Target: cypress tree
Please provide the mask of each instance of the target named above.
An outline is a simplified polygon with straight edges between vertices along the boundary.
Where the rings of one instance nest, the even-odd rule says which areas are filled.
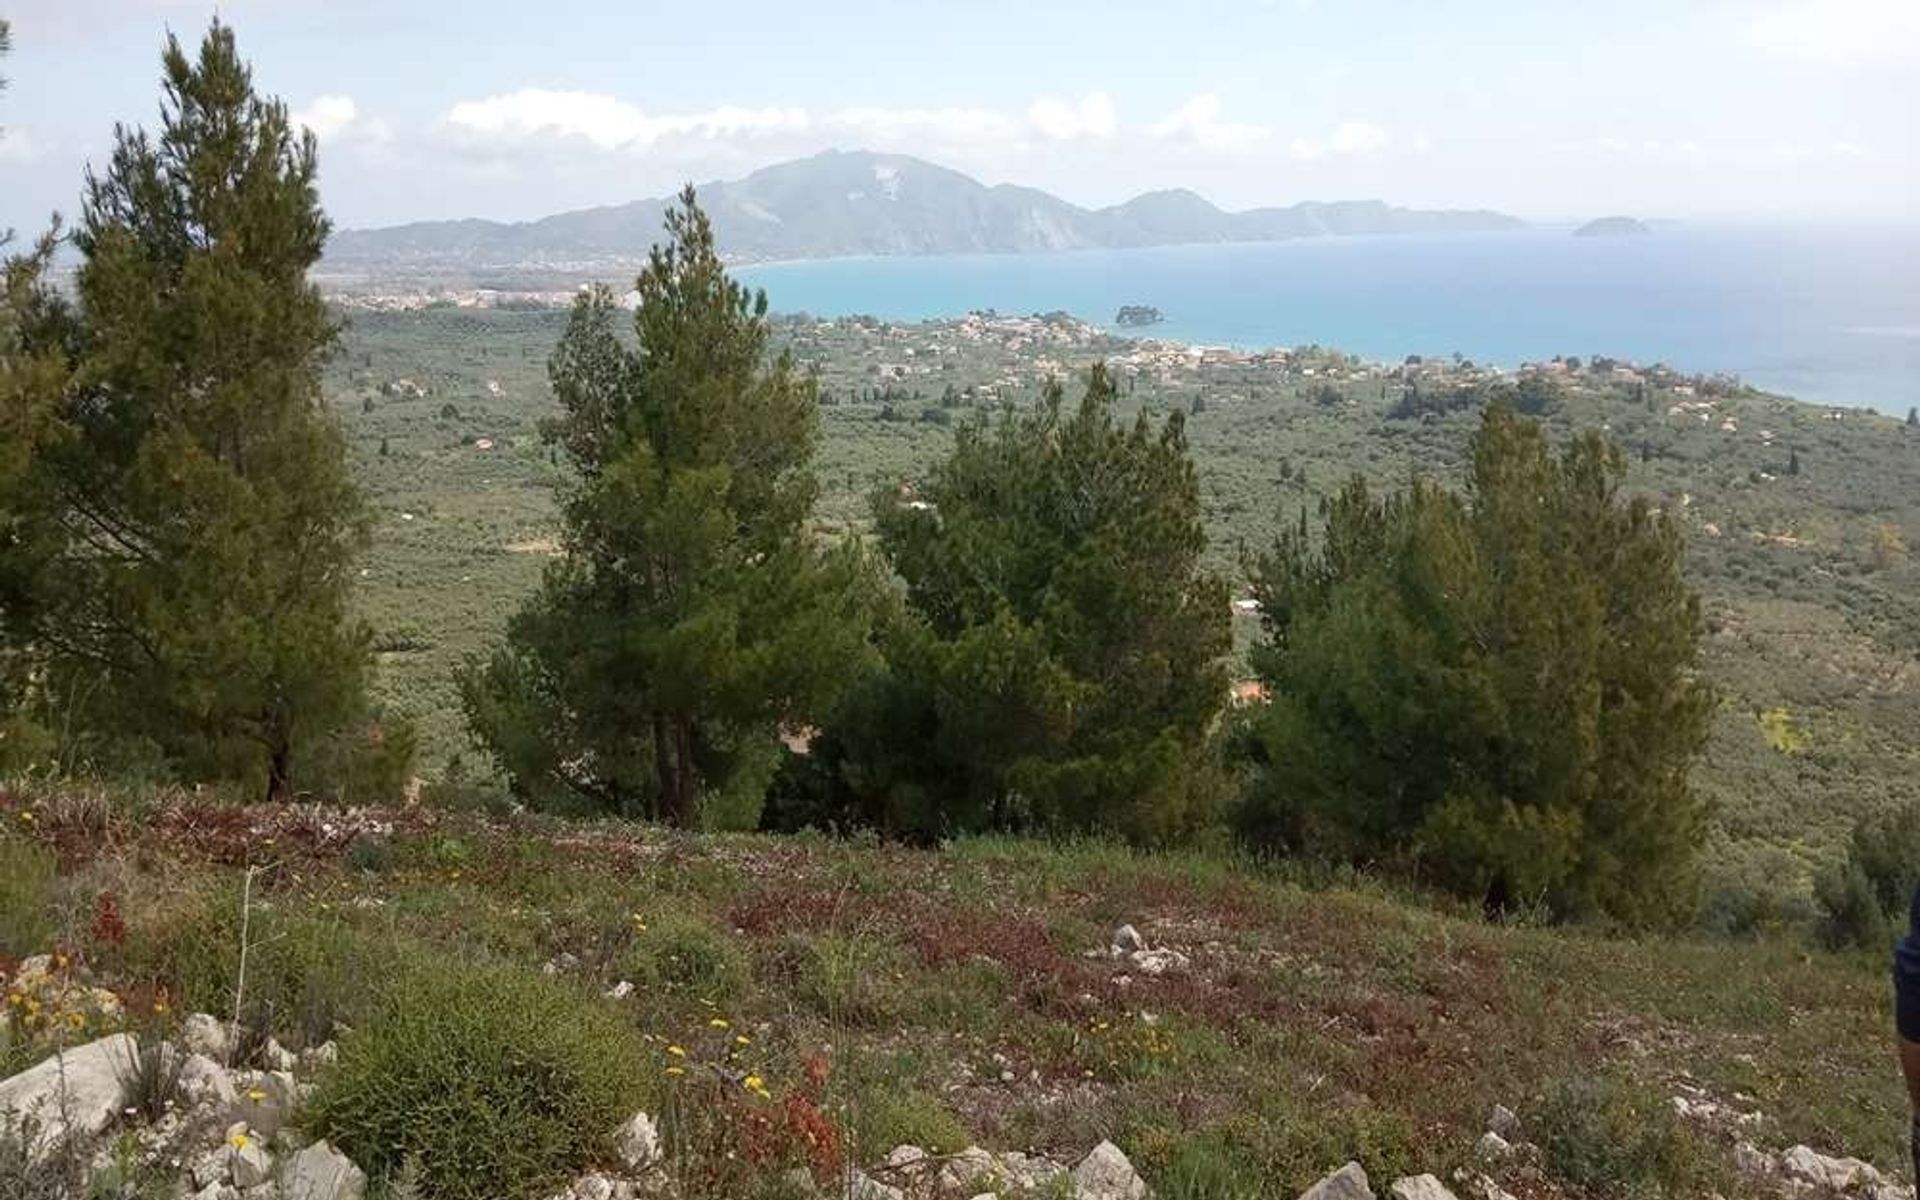
[[[55,680],[88,699],[84,715],[105,738],[146,741],[185,778],[250,778],[273,800],[291,796],[298,752],[363,710],[367,633],[348,618],[349,565],[364,536],[361,498],[348,474],[342,438],[322,407],[318,369],[337,332],[306,272],[319,257],[329,224],[316,203],[314,138],[294,133],[282,102],[257,95],[229,28],[215,20],[193,59],[171,35],[166,46],[160,131],[119,128],[105,174],[88,173],[81,219],[72,239],[81,256],[71,313],[50,302],[39,310],[70,325],[64,338],[42,332],[37,348],[67,352],[70,369],[34,463],[33,510],[16,513],[60,544],[36,579],[32,639]]]

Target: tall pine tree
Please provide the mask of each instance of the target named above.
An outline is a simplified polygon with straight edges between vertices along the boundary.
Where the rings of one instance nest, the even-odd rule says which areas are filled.
[[[633,346],[614,329],[619,307],[605,288],[581,296],[549,365],[562,416],[547,429],[578,474],[565,499],[565,556],[548,570],[539,594],[512,620],[507,645],[462,677],[469,723],[522,794],[534,800],[645,814],[687,827],[701,820],[739,825],[754,819],[778,752],[777,731],[812,721],[868,654],[870,573],[854,545],[822,548],[805,529],[818,487],[812,468],[818,418],[815,384],[783,353],[769,356],[766,298],[730,280],[717,255],[710,225],[690,186],[666,216],[667,242],[654,247],[637,283]]]
[[[316,202],[314,139],[292,131],[284,104],[257,95],[229,28],[215,21],[194,58],[168,38],[160,133],[119,128],[105,174],[90,174],[74,243],[81,255],[72,309],[43,294],[28,304],[26,347],[41,359],[64,352],[68,374],[41,434],[12,518],[51,551],[33,578],[30,639],[53,684],[104,736],[155,746],[183,778],[249,778],[272,800],[291,796],[298,754],[362,711],[367,634],[348,618],[349,565],[364,536],[361,499],[348,473],[341,437],[322,406],[318,370],[337,332],[306,272],[318,258],[329,227]]]
[[[858,817],[924,836],[988,829],[1095,830],[1149,842],[1173,839],[1212,819],[1222,782],[1210,766],[1209,736],[1225,700],[1230,617],[1225,582],[1206,568],[1198,484],[1179,411],[1157,427],[1143,412],[1130,422],[1116,421],[1112,380],[1096,365],[1075,405],[1052,383],[1037,410],[970,419],[958,428],[953,452],[921,489],[906,497],[890,490],[874,498],[879,539],[906,585],[906,612],[889,627],[889,670],[858,692],[832,728],[828,754],[844,756],[840,777]]]
[[[1539,424],[1495,403],[1476,434],[1469,487],[1463,497],[1425,482],[1380,499],[1357,480],[1328,505],[1322,541],[1311,543],[1304,521],[1253,566],[1268,636],[1253,657],[1275,698],[1259,719],[1255,743],[1263,769],[1243,815],[1259,841],[1366,862],[1392,861],[1498,907],[1542,904],[1559,913],[1602,913],[1634,923],[1657,923],[1687,913],[1705,812],[1687,777],[1706,733],[1711,697],[1697,676],[1698,600],[1684,582],[1678,527],[1644,500],[1621,495],[1621,455],[1598,435],[1580,436],[1555,457]]]

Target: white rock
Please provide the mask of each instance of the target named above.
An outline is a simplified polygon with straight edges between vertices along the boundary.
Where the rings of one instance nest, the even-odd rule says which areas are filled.
[[[1071,1174],[1080,1200],[1143,1200],[1150,1194],[1147,1185],[1140,1178],[1124,1153],[1110,1141],[1102,1141],[1074,1168]]]
[[[1111,939],[1111,946],[1115,957],[1146,949],[1146,942],[1132,924],[1122,924],[1115,931]]]
[[[133,1036],[122,1033],[59,1052],[31,1068],[0,1082],[0,1113],[34,1121],[37,1128],[28,1152],[37,1159],[67,1138],[99,1135],[120,1113],[126,1095],[122,1077],[139,1052]]]
[[[255,1137],[243,1137],[238,1144],[230,1147],[228,1158],[228,1175],[231,1182],[237,1187],[244,1189],[255,1187],[271,1180],[273,1173],[272,1157],[263,1141]]]
[[[1392,1200],[1457,1200],[1453,1193],[1433,1174],[1422,1175],[1398,1179],[1390,1187],[1389,1194]]]
[[[1339,1170],[1323,1179],[1301,1196],[1299,1200],[1376,1200],[1364,1170],[1358,1162],[1350,1162]]]
[[[1127,960],[1143,974],[1156,977],[1175,970],[1183,970],[1189,966],[1189,957],[1179,951],[1163,948],[1138,950],[1127,955]]]
[[[1504,1105],[1496,1104],[1493,1108],[1488,1121],[1488,1130],[1505,1139],[1511,1140],[1517,1136],[1519,1131],[1519,1119],[1513,1110]]]
[[[857,1168],[849,1172],[844,1200],[904,1200],[904,1193],[898,1188],[876,1181]]]
[[[239,1200],[239,1190],[222,1180],[215,1180],[207,1183],[192,1194],[192,1200]]]
[[[1472,1191],[1481,1200],[1517,1200],[1502,1188],[1490,1177],[1482,1174],[1474,1177],[1472,1183]]]
[[[623,1000],[630,996],[636,990],[635,986],[631,981],[622,979],[604,993],[607,998],[615,1000]]]
[[[295,1071],[298,1064],[298,1057],[276,1040],[270,1037],[262,1050],[262,1060],[270,1071],[289,1072]]]
[[[363,1200],[367,1180],[363,1172],[343,1154],[321,1139],[291,1157],[282,1174],[281,1190],[284,1200]]]
[[[1736,1171],[1744,1177],[1756,1180],[1769,1178],[1777,1171],[1777,1165],[1773,1156],[1747,1142],[1743,1141],[1734,1146],[1733,1163]]]
[[[890,1151],[885,1158],[884,1162],[889,1171],[898,1175],[909,1178],[916,1177],[922,1173],[930,1160],[930,1156],[923,1148],[908,1144],[901,1144]]]
[[[940,1169],[939,1180],[941,1190],[950,1193],[992,1185],[1001,1178],[1000,1167],[992,1154],[978,1146],[970,1146],[947,1158]]]
[[[613,1183],[607,1177],[598,1173],[589,1173],[576,1180],[571,1191],[574,1200],[611,1200],[613,1192]]]
[[[659,1131],[654,1120],[644,1112],[637,1112],[613,1133],[614,1147],[620,1159],[629,1169],[638,1171],[653,1167],[661,1156]]]
[[[1821,1154],[1804,1145],[1796,1145],[1784,1153],[1779,1160],[1781,1171],[1789,1178],[1834,1191],[1847,1191],[1857,1186],[1866,1187],[1881,1182],[1880,1173],[1868,1163],[1854,1158],[1836,1158]]]
[[[189,1105],[196,1108],[204,1107],[210,1109],[213,1120],[224,1123],[238,1099],[238,1092],[228,1072],[215,1060],[203,1054],[194,1053],[186,1056],[181,1065],[179,1078],[183,1096]]]
[[[1019,1190],[1038,1190],[1053,1187],[1069,1174],[1064,1166],[1042,1156],[1030,1156],[1014,1150],[1000,1155],[998,1162],[1001,1175],[1007,1185]]]
[[[317,1046],[312,1047],[302,1052],[300,1056],[302,1066],[310,1072],[336,1065],[338,1058],[338,1047],[334,1041],[330,1040]]]
[[[183,1022],[177,1040],[190,1053],[202,1055],[222,1064],[226,1061],[229,1042],[227,1029],[217,1018],[205,1013],[194,1013],[187,1016]]]
[[[1488,1131],[1476,1142],[1475,1153],[1478,1159],[1489,1162],[1501,1162],[1511,1157],[1513,1153],[1513,1145],[1496,1132]]]

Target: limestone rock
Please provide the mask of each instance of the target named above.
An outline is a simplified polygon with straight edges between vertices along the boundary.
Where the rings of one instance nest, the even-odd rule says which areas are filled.
[[[1034,1191],[1054,1187],[1069,1174],[1065,1167],[1043,1156],[1028,1155],[1014,1150],[1001,1155],[998,1161],[1001,1175],[1006,1185],[1017,1190]]]
[[[358,1167],[326,1141],[322,1140],[313,1143],[291,1157],[283,1172],[281,1187],[283,1200],[363,1200],[367,1178]]]
[[[0,1082],[0,1112],[32,1120],[37,1128],[28,1154],[38,1159],[68,1137],[93,1137],[105,1130],[121,1110],[125,1093],[122,1075],[138,1053],[137,1041],[124,1032],[59,1052],[31,1068]]]
[[[298,1057],[276,1040],[270,1037],[261,1052],[261,1059],[270,1071],[292,1073],[298,1065]]]
[[[1112,951],[1116,957],[1146,949],[1147,945],[1137,929],[1130,924],[1122,924],[1115,931],[1111,939]]]
[[[1496,1104],[1490,1114],[1487,1127],[1489,1131],[1510,1142],[1519,1135],[1519,1119],[1513,1110],[1504,1105]]]
[[[252,1188],[270,1181],[273,1176],[273,1161],[265,1143],[257,1137],[238,1135],[231,1142],[228,1157],[228,1175],[231,1182],[241,1189]]]
[[[919,1146],[904,1144],[895,1147],[884,1159],[884,1163],[890,1174],[901,1178],[912,1179],[924,1173],[931,1160],[927,1152]]]
[[[1858,1187],[1864,1188],[1883,1182],[1880,1173],[1868,1163],[1854,1158],[1836,1158],[1821,1154],[1804,1145],[1796,1145],[1784,1153],[1779,1160],[1780,1169],[1788,1178],[1837,1192],[1843,1192]]]
[[[1477,1158],[1486,1162],[1502,1162],[1512,1157],[1514,1150],[1512,1144],[1496,1132],[1488,1131],[1476,1142],[1475,1153]]]
[[[1350,1162],[1337,1171],[1323,1179],[1301,1196],[1299,1200],[1375,1200],[1366,1173],[1358,1162]]]
[[[885,1184],[873,1179],[857,1168],[849,1172],[845,1194],[845,1200],[904,1200],[904,1194],[901,1189]]]
[[[1127,955],[1127,961],[1143,974],[1156,977],[1177,970],[1183,970],[1190,965],[1188,956],[1176,950],[1163,948],[1137,950]]]
[[[1418,1176],[1404,1177],[1393,1182],[1388,1193],[1393,1200],[1457,1200],[1453,1193],[1433,1174],[1423,1174]]]
[[[1147,1185],[1140,1178],[1124,1153],[1110,1141],[1102,1141],[1072,1170],[1072,1177],[1080,1200],[1144,1200],[1150,1194]]]
[[[1002,1174],[993,1154],[977,1146],[970,1146],[947,1158],[942,1165],[939,1175],[939,1185],[943,1192],[952,1193],[997,1184]]]
[[[614,1148],[622,1163],[630,1169],[638,1171],[647,1169],[655,1165],[661,1157],[660,1137],[656,1123],[646,1112],[637,1112],[614,1132]]]
[[[605,1176],[596,1172],[584,1175],[575,1181],[570,1193],[575,1200],[612,1200],[614,1189],[613,1182]]]
[[[229,1044],[228,1030],[217,1018],[205,1013],[192,1013],[184,1019],[177,1041],[190,1053],[202,1055],[220,1063],[226,1062]]]

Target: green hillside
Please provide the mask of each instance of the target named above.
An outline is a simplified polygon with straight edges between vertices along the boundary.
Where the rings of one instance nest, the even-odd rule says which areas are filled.
[[[1709,862],[1709,921],[1737,925],[1802,904],[1812,869],[1831,858],[1858,815],[1920,797],[1920,566],[1906,548],[1920,542],[1920,430],[1869,412],[1828,409],[1734,387],[1598,364],[1565,372],[1552,389],[1552,429],[1602,428],[1629,453],[1631,482],[1684,519],[1692,580],[1706,601],[1706,669],[1720,699],[1697,784],[1719,807]],[[777,335],[820,372],[824,403],[822,526],[858,528],[872,488],[921,473],[950,443],[949,424],[970,406],[1032,400],[1044,379],[1104,358],[1114,364],[1128,405],[1187,409],[1217,561],[1237,572],[1239,545],[1257,546],[1356,471],[1391,485],[1419,472],[1454,481],[1477,414],[1472,404],[1437,412],[1484,377],[1468,363],[1371,368],[1319,350],[1255,357],[1112,339],[1067,318],[909,324],[783,321]],[[552,485],[560,475],[536,429],[549,410],[544,363],[565,318],[558,312],[441,309],[404,313],[354,312],[328,384],[378,515],[374,548],[364,565],[361,599],[379,634],[382,694],[423,728],[430,776],[455,756],[477,769],[454,706],[450,674],[463,657],[490,644],[556,544]],[[1410,372],[1428,415],[1395,417]],[[1255,618],[1235,619],[1242,647],[1258,632]]]

